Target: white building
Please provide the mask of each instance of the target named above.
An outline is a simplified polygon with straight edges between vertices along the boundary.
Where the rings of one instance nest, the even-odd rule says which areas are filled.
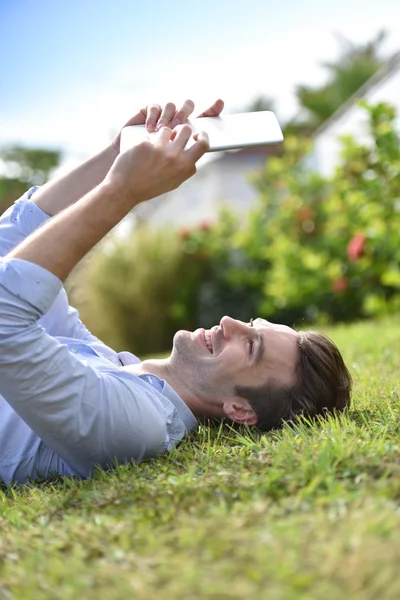
[[[306,160],[306,164],[310,169],[319,173],[324,176],[331,176],[339,161],[339,153],[341,144],[337,137],[344,135],[352,135],[357,140],[364,143],[368,140],[367,124],[369,119],[366,111],[357,105],[357,100],[364,99],[370,104],[376,104],[380,102],[388,102],[397,108],[398,119],[400,119],[400,52],[395,55],[346,102],[318,129],[314,136],[314,145],[312,151]]]
[[[256,201],[258,194],[256,189],[249,181],[251,174],[261,169],[265,164],[268,157],[272,154],[276,154],[280,147],[253,148],[217,153],[208,156],[206,161],[199,167],[196,175],[182,184],[178,189],[138,206],[134,213],[137,218],[157,227],[168,225],[179,227],[192,227],[204,222],[210,223],[216,220],[220,209],[223,204],[227,205],[234,211],[239,214],[247,210]]]

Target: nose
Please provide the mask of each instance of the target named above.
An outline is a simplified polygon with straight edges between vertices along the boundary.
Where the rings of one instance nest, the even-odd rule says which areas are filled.
[[[250,325],[238,320],[228,316],[224,316],[220,321],[220,325],[222,329],[224,337],[227,339],[236,334],[240,333],[244,333],[248,334],[249,330],[251,330]]]

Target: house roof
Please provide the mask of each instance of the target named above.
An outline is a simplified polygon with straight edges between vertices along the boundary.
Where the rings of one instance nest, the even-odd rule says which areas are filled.
[[[359,88],[351,97],[334,112],[332,116],[323,123],[314,133],[313,137],[316,137],[335,122],[354,105],[354,102],[358,99],[364,98],[366,95],[380,84],[387,80],[395,72],[400,69],[400,51],[392,56],[373,76],[366,81],[364,85]]]

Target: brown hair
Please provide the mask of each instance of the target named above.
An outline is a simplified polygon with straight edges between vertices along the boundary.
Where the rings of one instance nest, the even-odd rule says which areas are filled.
[[[240,396],[247,399],[258,417],[257,427],[261,430],[266,431],[281,427],[284,422],[293,421],[300,416],[311,418],[321,415],[340,413],[350,404],[350,396],[352,384],[351,376],[336,345],[328,336],[314,331],[299,331],[298,336],[299,357],[296,369],[296,383],[289,388],[280,386],[277,381],[270,381],[258,388],[236,386],[235,393]]]

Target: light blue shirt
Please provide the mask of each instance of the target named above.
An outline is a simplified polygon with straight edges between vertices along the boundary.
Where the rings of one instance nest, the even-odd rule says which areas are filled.
[[[177,444],[187,432],[197,424],[196,419],[185,403],[166,382],[153,375],[132,375],[120,366],[141,361],[128,352],[117,353],[90,334],[80,320],[77,311],[68,305],[67,295],[60,280],[50,272],[33,263],[4,256],[49,218],[30,198],[35,188],[27,193],[0,217],[0,257],[0,285],[0,479],[7,483],[15,482],[22,483],[30,478],[47,477],[54,473],[89,478],[97,464],[104,468],[132,460],[139,461],[156,456]]]

